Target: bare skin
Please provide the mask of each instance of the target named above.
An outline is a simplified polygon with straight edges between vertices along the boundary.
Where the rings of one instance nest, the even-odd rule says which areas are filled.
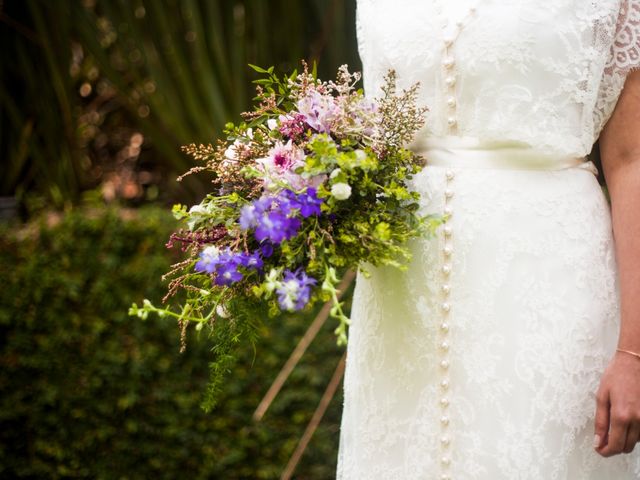
[[[613,228],[619,272],[621,300],[621,329],[617,348],[640,353],[640,70],[629,74],[615,110],[600,137],[600,144],[603,168],[611,196]],[[624,352],[616,352],[603,375],[597,395],[594,448],[601,456],[608,457],[622,453],[630,453],[640,440],[640,358]]]

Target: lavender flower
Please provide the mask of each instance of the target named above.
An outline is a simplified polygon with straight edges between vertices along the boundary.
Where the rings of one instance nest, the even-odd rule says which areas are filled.
[[[282,309],[289,311],[295,311],[300,310],[306,306],[309,301],[311,292],[311,287],[317,283],[316,279],[307,275],[301,267],[294,271],[286,270],[282,281],[276,290],[278,297],[278,302]]]
[[[307,124],[312,128],[318,132],[327,133],[331,131],[332,124],[339,112],[338,107],[333,96],[329,95],[323,95],[316,91],[312,91],[309,95],[300,99],[297,103],[297,109],[304,117]]]
[[[241,209],[241,214],[239,219],[239,223],[242,230],[248,230],[252,228],[256,228],[258,226],[260,217],[268,210],[271,209],[276,199],[273,197],[264,196],[257,200],[255,200],[252,204],[246,205]]]

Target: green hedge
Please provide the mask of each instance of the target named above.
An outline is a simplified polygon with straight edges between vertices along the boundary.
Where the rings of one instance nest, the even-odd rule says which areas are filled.
[[[209,344],[191,334],[186,353],[179,354],[179,332],[174,322],[153,318],[144,322],[127,316],[127,306],[146,297],[158,302],[165,290],[159,278],[173,259],[163,244],[174,225],[166,211],[145,208],[132,214],[115,210],[68,212],[54,227],[42,222],[17,229],[4,226],[0,232],[0,346],[0,478],[80,478],[119,479],[176,478],[213,479],[278,478],[313,412],[342,352],[335,344],[331,320],[307,352],[262,422],[255,424],[250,416],[310,320],[288,316],[273,323],[272,333],[258,344],[256,353],[248,348],[230,375],[226,391],[213,413],[205,414],[199,407],[208,377]],[[328,479],[334,476],[342,398],[340,388],[297,470],[295,479]]]

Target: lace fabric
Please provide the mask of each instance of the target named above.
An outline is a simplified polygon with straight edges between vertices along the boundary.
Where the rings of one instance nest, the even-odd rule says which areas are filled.
[[[593,174],[586,169],[530,170],[429,165],[411,181],[414,189],[421,193],[421,213],[441,213],[450,206],[452,238],[440,231],[437,237],[412,241],[413,260],[405,272],[392,268],[374,268],[369,279],[359,272],[354,293],[344,385],[344,400],[337,473],[338,480],[412,480],[416,479],[515,480],[630,480],[640,478],[640,452],[603,459],[592,448],[595,395],[601,374],[614,351],[619,327],[619,289],[609,206]],[[456,42],[458,121],[460,135],[491,142],[529,146],[542,154],[563,159],[586,155],[614,109],[628,73],[640,65],[640,0],[556,0],[542,3],[531,0],[480,0],[475,18],[467,24]],[[401,87],[421,81],[421,99],[430,109],[427,124],[412,146],[419,149],[430,143],[425,139],[447,135],[447,112],[441,68],[442,19],[437,15],[437,0],[358,0],[357,30],[366,94],[376,96],[387,68],[395,67]],[[474,1],[454,1],[445,12],[454,23]],[[443,374],[442,318],[446,315],[450,340],[445,349],[450,363]],[[447,264],[448,303],[446,314],[442,312],[443,269]],[[443,265],[443,245],[450,245],[454,255]],[[443,397],[447,418],[443,424]]]
[[[604,459],[592,450],[595,396],[601,375],[615,348],[619,323],[618,290],[609,207],[594,175],[586,170],[534,171],[475,169],[456,170],[451,224],[454,232],[451,286],[449,389],[450,478],[469,480],[628,480],[640,478],[639,453]],[[440,323],[440,256],[442,236],[427,240],[417,240],[411,245],[414,259],[406,273],[393,268],[373,269],[371,279],[358,274],[354,296],[344,384],[345,396],[337,474],[337,480],[428,480],[441,478],[440,427],[441,372],[438,327]],[[414,188],[424,196],[423,213],[443,210],[444,167],[429,167],[414,178]]]
[[[614,108],[628,73],[640,66],[640,0],[556,0],[542,3],[532,0],[480,0],[477,18],[465,28],[459,39],[456,53],[460,71],[459,94],[460,135],[490,139],[518,141],[564,155],[581,156],[588,154]],[[362,62],[365,94],[379,96],[383,77],[388,68],[397,69],[399,85],[406,87],[417,81],[421,83],[420,101],[431,109],[422,135],[443,135],[446,130],[446,111],[440,73],[440,60],[442,32],[434,0],[358,0],[356,22],[359,51]]]

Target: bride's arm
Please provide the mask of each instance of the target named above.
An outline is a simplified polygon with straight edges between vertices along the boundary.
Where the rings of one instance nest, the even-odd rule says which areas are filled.
[[[619,273],[621,300],[621,328],[618,345],[621,349],[640,354],[640,70],[629,74],[615,110],[600,137],[602,163],[611,199],[613,227]],[[608,457],[622,452],[629,453],[640,439],[640,358],[618,350],[603,376],[597,398],[595,449],[602,455]]]

